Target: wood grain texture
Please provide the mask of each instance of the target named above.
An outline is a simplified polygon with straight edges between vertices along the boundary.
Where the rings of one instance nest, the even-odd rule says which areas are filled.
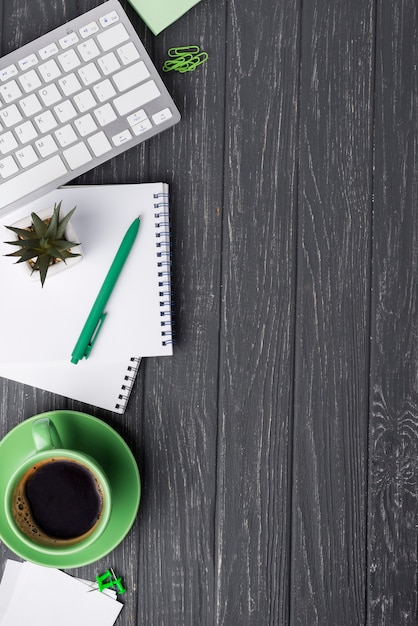
[[[139,570],[137,624],[180,625],[212,624],[214,619],[214,534],[216,478],[220,284],[222,216],[223,136],[224,92],[218,87],[224,83],[225,40],[223,23],[224,5],[205,3],[198,12],[192,11],[153,42],[152,54],[158,68],[162,66],[170,47],[190,43],[199,45],[209,53],[212,62],[189,74],[162,74],[182,114],[182,121],[169,133],[163,133],[149,144],[146,156],[149,176],[154,180],[164,180],[170,183],[173,252],[174,304],[177,341],[173,357],[169,359],[152,359],[143,364],[145,391],[142,419],[144,498],[141,509],[138,563]]]
[[[291,459],[293,344],[296,233],[296,164],[299,9],[293,2],[259,2],[255,5],[232,1],[228,4],[227,31],[226,136],[224,172],[223,243],[220,375],[216,541],[217,594],[216,599],[216,624],[235,624],[288,624],[290,549],[289,467]]]
[[[378,2],[376,73],[376,93],[373,276],[371,391],[369,529],[369,624],[392,624],[413,626],[418,622],[417,590],[418,576],[417,547],[418,475],[418,394],[417,375],[418,353],[417,334],[418,217],[417,109],[418,85],[416,64],[417,56],[417,3],[409,0],[399,0],[392,3]]]
[[[124,417],[0,378],[0,438],[22,420],[40,412],[62,408],[84,411],[104,420],[124,437],[138,461],[143,489],[139,515],[126,539],[108,557],[68,573],[92,579],[112,565],[127,587],[118,626],[413,626],[417,619],[418,402],[417,397],[417,9],[415,0],[337,0],[333,2],[276,0],[204,0],[155,38],[126,0],[121,1],[158,69],[171,46],[197,44],[209,54],[208,62],[190,74],[161,74],[184,117],[177,126],[83,175],[75,183],[168,182],[171,188],[173,267],[177,340],[173,358],[144,359]],[[101,0],[0,0],[1,54],[9,52],[98,4]],[[17,558],[0,543],[0,576],[6,557]]]
[[[295,395],[293,518],[291,609],[291,624],[339,626],[364,623],[366,586],[365,576],[368,379],[372,150],[373,7],[369,2],[345,1],[304,3],[302,18],[301,105],[299,164],[299,222]]]

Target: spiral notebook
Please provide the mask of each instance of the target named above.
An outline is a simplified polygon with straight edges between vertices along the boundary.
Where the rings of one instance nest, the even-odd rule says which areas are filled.
[[[0,376],[119,413],[124,412],[142,357],[172,355],[171,265],[168,186],[164,183],[145,183],[141,184],[63,187],[0,220],[0,282],[3,292],[0,310]],[[10,232],[4,227],[33,211],[37,212],[61,200],[63,214],[76,207],[72,222],[83,249],[83,261],[55,276],[47,277],[43,290],[39,281],[30,281],[22,269],[14,264],[14,259],[3,255],[11,251],[5,241],[10,240]],[[141,219],[140,229],[132,250],[106,306],[107,315],[89,357],[75,365],[70,362],[71,353],[116,252],[129,225],[139,215]]]

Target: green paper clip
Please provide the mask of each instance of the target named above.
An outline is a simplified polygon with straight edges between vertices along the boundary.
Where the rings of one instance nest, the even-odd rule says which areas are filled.
[[[203,52],[198,55],[194,56],[193,59],[188,62],[178,69],[178,71],[182,73],[190,71],[194,71],[197,67],[203,63],[208,59],[208,54],[205,52]]]
[[[196,45],[192,45],[192,46],[171,47],[168,51],[168,56],[173,57],[179,56],[183,56],[185,52],[186,53],[190,53],[193,54],[201,52],[200,51],[200,47]]]
[[[193,55],[192,54],[188,54],[183,56],[182,56],[175,59],[170,59],[166,60],[163,67],[163,71],[167,71],[176,70],[180,68],[184,65],[189,62],[193,59]]]
[[[166,60],[162,68],[164,72],[167,72],[175,70],[179,70],[183,65],[183,61]]]
[[[208,54],[200,50],[199,46],[185,46],[181,47],[175,47],[168,49],[168,55],[170,58],[165,61],[162,69],[165,73],[174,70],[183,73],[193,71],[208,59]]]

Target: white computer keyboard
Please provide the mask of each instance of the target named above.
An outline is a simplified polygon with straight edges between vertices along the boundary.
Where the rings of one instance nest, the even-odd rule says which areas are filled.
[[[129,148],[172,126],[180,120],[180,114],[121,5],[115,0],[110,0],[0,59],[0,215],[5,213],[67,182]]]

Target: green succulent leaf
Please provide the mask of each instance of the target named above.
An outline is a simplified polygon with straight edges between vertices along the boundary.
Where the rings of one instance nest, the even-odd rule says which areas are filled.
[[[59,223],[59,215],[61,206],[61,202],[57,205],[56,203],[54,206],[53,214],[50,221],[44,236],[48,239],[57,239],[57,231]]]
[[[10,257],[18,257],[22,255],[23,251],[24,250],[20,249],[16,251],[11,253],[6,254],[5,256]]]
[[[40,251],[42,251],[41,242],[41,240],[37,239],[33,239],[29,240],[18,240],[11,242],[5,242],[11,245],[19,246],[22,248],[29,248],[36,249]]]
[[[56,234],[56,235],[57,240],[62,238],[64,234],[68,224],[76,208],[75,206],[73,209],[68,212],[66,216],[62,219],[58,226]],[[71,244],[74,245],[79,245],[77,244]]]
[[[8,226],[6,226],[6,228],[13,232],[19,237],[23,239],[33,239],[34,235],[33,232],[29,231],[29,230],[16,227]],[[5,242],[8,243],[13,243],[11,242]]]
[[[38,257],[38,253],[36,251],[30,250],[21,250],[16,252],[8,254],[7,256],[20,257],[17,263],[28,261],[33,258]]]
[[[54,243],[54,248],[57,249],[62,250],[66,250],[72,247],[79,245],[78,243],[74,242],[69,242],[65,240],[55,240]]]
[[[79,253],[73,253],[67,250],[63,252],[63,254],[65,257],[66,258],[73,258],[81,256]]]
[[[38,260],[36,264],[36,268],[39,269],[40,274],[40,278],[42,287],[43,287],[49,267],[49,258],[46,256],[41,256],[43,257],[38,257]]]
[[[63,260],[64,260],[63,253],[62,251],[56,248],[50,248],[48,252],[48,255],[52,258],[57,258]]]
[[[37,237],[40,238],[44,237],[47,230],[47,224],[34,212],[31,214],[32,224]]]

